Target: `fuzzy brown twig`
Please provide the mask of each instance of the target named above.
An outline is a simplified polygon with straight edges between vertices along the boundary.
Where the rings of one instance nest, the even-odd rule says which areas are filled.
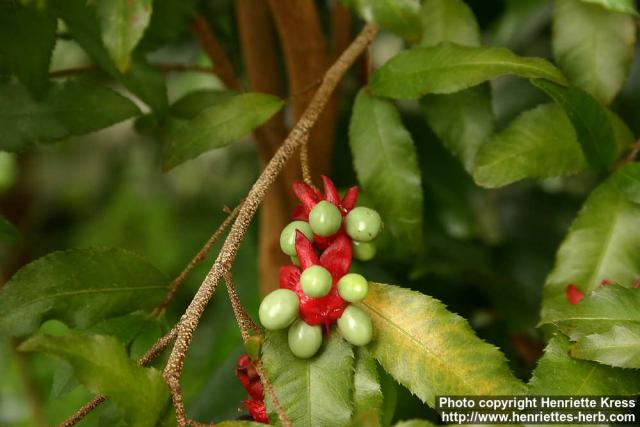
[[[356,59],[367,47],[373,39],[377,31],[375,26],[367,25],[325,74],[322,83],[311,100],[307,108],[286,139],[267,165],[249,192],[215,262],[177,325],[178,332],[175,343],[164,371],[164,377],[170,390],[179,427],[188,425],[180,384],[180,378],[185,358],[195,330],[203,313],[221,278],[230,270],[242,240],[259,205],[267,191],[287,162],[298,148],[313,127],[339,82]]]

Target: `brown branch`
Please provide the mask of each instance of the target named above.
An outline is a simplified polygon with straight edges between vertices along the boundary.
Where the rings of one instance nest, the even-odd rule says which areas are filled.
[[[107,399],[104,395],[99,395],[87,403],[77,411],[72,416],[68,418],[56,427],[71,427],[80,422],[83,418],[100,405]]]
[[[244,308],[239,299],[235,285],[231,273],[229,272],[225,274],[225,282],[234,313],[245,345],[251,336],[251,331],[256,334],[261,334],[262,332],[258,325],[253,321]]]
[[[629,153],[625,158],[623,162],[623,164],[631,163],[634,162],[640,153],[640,140],[638,140],[632,147],[630,152]]]
[[[177,420],[179,426],[187,426],[187,421],[180,383],[181,372],[184,365],[184,360],[194,332],[204,311],[220,280],[230,270],[242,240],[260,203],[286,163],[299,147],[305,137],[313,127],[339,82],[356,59],[366,48],[374,37],[377,31],[376,26],[366,25],[360,34],[329,69],[325,75],[323,81],[300,119],[293,128],[284,142],[266,166],[248,194],[215,262],[177,325],[178,332],[175,343],[164,371],[164,376],[171,393]]]
[[[152,64],[150,65],[166,73],[175,72],[195,72],[215,74],[214,70],[211,68],[188,64],[183,64],[178,63],[174,64]],[[96,72],[100,70],[98,66],[94,64],[79,66],[53,71],[49,73],[49,77],[53,78],[73,76],[92,72]]]
[[[231,63],[204,16],[197,16],[191,26],[191,30],[194,35],[211,61],[215,72],[224,84],[229,88],[237,90],[242,90],[242,86],[236,75]]]

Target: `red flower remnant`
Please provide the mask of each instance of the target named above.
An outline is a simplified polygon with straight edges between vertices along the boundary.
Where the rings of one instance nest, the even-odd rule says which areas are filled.
[[[584,297],[584,293],[579,290],[574,284],[569,284],[566,289],[565,294],[566,292],[566,297],[569,303],[573,305],[578,304]]]
[[[239,380],[248,393],[248,398],[242,402],[251,417],[258,422],[268,424],[268,418],[266,414],[266,409],[264,399],[263,388],[258,375],[252,362],[248,355],[243,355],[238,358],[236,366],[236,375]]]
[[[599,286],[602,287],[612,285],[616,283],[608,279],[603,279],[600,284]]]

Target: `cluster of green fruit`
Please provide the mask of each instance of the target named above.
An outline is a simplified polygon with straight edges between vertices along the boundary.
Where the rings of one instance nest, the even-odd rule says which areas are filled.
[[[357,207],[349,210],[323,199],[310,210],[307,221],[299,220],[293,221],[284,228],[280,237],[280,245],[283,252],[291,257],[294,264],[301,267],[299,276],[295,276],[295,285],[288,284],[272,292],[264,298],[259,309],[260,322],[268,330],[279,330],[288,328],[288,344],[293,354],[301,358],[308,358],[316,354],[322,343],[322,325],[329,331],[330,325],[335,319],[339,333],[351,344],[359,346],[368,344],[373,336],[372,324],[366,312],[352,304],[364,299],[368,291],[368,282],[362,275],[347,272],[351,264],[351,257],[365,261],[372,259],[376,251],[373,241],[382,228],[381,216],[374,210],[364,207]],[[320,240],[326,249],[318,259],[316,254],[317,248],[310,243]],[[346,240],[346,248],[340,245]]]

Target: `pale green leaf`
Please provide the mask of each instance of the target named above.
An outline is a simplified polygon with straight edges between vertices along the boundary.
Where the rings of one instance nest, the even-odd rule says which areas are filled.
[[[570,356],[581,359],[596,361],[610,366],[626,368],[640,368],[640,322],[636,323],[625,323],[619,324],[615,324],[608,330],[604,332],[587,335],[579,339],[571,349]]]
[[[102,32],[102,40],[105,46],[119,71],[123,73],[128,71],[131,53],[142,37],[150,21],[152,10],[152,0],[97,0],[96,6]]]
[[[0,70],[7,69],[13,72],[25,86],[29,88],[31,92],[39,97],[43,95],[48,85],[49,71],[49,65],[56,39],[57,22],[55,16],[46,10],[41,10],[35,6],[26,6],[17,4],[13,2],[0,2]]]
[[[70,334],[62,337],[43,335],[36,335],[20,345],[20,351],[34,351],[43,352],[61,358],[70,363],[78,380],[92,392],[109,397],[122,411],[128,426],[137,427],[154,426],[163,414],[165,404],[169,396],[168,390],[160,372],[153,368],[143,368],[129,358],[122,344],[115,338],[111,336]]]
[[[25,266],[8,281],[0,290],[0,335],[24,335],[35,331],[43,320],[58,319],[72,327],[85,328],[102,320],[141,309],[151,308],[161,301],[166,290],[168,281],[164,275],[137,255],[121,249],[75,249],[52,253]]]
[[[621,88],[628,74],[635,40],[635,26],[634,17],[620,13],[608,11],[595,4],[588,4],[580,0],[556,0],[553,14],[553,51],[558,64],[572,83],[590,93],[602,102],[609,103]]]
[[[286,331],[267,332],[262,356],[262,360],[267,375],[279,400],[293,425],[297,427],[335,427],[347,425],[352,417],[352,401],[354,358],[352,347],[337,334],[325,336],[323,345],[316,355],[309,359],[299,359],[289,351]],[[267,409],[270,421],[277,425],[278,416],[267,397]]]
[[[547,278],[543,291],[541,323],[547,323],[563,318],[575,307],[568,303],[565,293],[568,284],[575,284],[583,293],[588,293],[597,288],[604,279],[630,287],[640,274],[640,205],[631,202],[625,192],[628,188],[625,183],[618,180],[621,175],[640,177],[640,164],[630,164],[619,170],[611,177],[595,189],[586,201],[557,252],[555,266]],[[640,188],[636,187],[635,198],[640,197]]]
[[[478,151],[473,175],[476,182],[482,186],[492,188],[503,186],[524,178],[543,178],[570,175],[587,169],[586,161],[572,125],[562,108],[555,104],[545,104],[524,112],[511,122],[507,128],[493,135]]]
[[[422,28],[420,18],[420,4],[419,0],[342,0],[344,4],[356,11],[365,21],[375,23],[384,28],[396,33],[409,42],[414,43],[420,40]]]
[[[373,74],[370,84],[372,93],[376,95],[402,99],[416,99],[423,95],[431,93],[445,94],[459,91],[502,75],[511,74],[527,78],[538,78],[547,79],[560,84],[567,84],[566,79],[558,69],[544,59],[518,56],[504,48],[463,46],[446,42],[432,47],[420,47],[402,52],[387,62]]]
[[[20,234],[14,225],[5,218],[0,215],[0,242],[7,242],[11,243],[20,238]]]
[[[45,97],[37,101],[32,99],[25,87],[14,83],[0,83],[0,150],[11,151],[19,151],[33,144],[55,141],[71,136],[85,134],[114,124],[139,114],[139,109],[130,100],[114,91],[101,86],[73,81],[52,84]]]
[[[258,93],[246,93],[229,98],[203,110],[194,118],[182,126],[174,130],[169,137],[169,141],[164,153],[163,169],[168,170],[207,151],[225,146],[247,135],[270,118],[283,107],[283,102],[278,98],[270,95]]]
[[[393,104],[389,101],[371,97],[364,88],[357,96],[353,110],[349,130],[350,145],[358,180],[363,190],[370,198],[374,206],[381,214],[387,232],[398,242],[402,242],[400,250],[415,252],[419,249],[422,242],[422,211],[423,200],[420,171],[418,167],[416,151],[411,136],[402,124],[400,115]]]
[[[548,25],[550,20],[552,2],[548,0],[505,0],[504,8],[501,14],[490,27],[488,37],[491,45],[506,47],[515,51],[520,51],[527,48],[540,34]]]
[[[580,360],[572,358],[568,354],[570,346],[568,339],[560,334],[550,340],[545,350],[544,356],[540,359],[529,383],[530,393],[534,395],[571,395],[575,396],[596,395],[631,395],[640,393],[640,371],[633,371],[610,367],[593,362]]]
[[[375,336],[369,347],[372,353],[386,371],[423,401],[433,407],[436,395],[501,395],[520,394],[525,391],[525,387],[510,371],[503,354],[495,347],[479,339],[465,320],[459,316],[448,311],[440,301],[417,292],[395,286],[371,283],[368,295],[360,306],[366,310],[373,321]]]
[[[616,135],[607,109],[599,104],[596,99],[587,93],[575,87],[565,87],[543,80],[534,80],[534,84],[545,92],[558,104],[564,109],[576,132],[578,140],[581,146],[585,157],[591,166],[596,169],[606,169],[613,165],[617,157]]]
[[[374,419],[374,425],[379,425],[382,413],[383,396],[378,371],[377,363],[369,351],[363,347],[356,347],[355,353],[356,357],[355,361],[354,384],[353,398],[354,406],[354,418],[361,416],[368,416]]]
[[[628,200],[636,204],[640,204],[640,168],[635,165],[631,166],[628,166],[619,170],[616,174],[616,184],[620,192],[626,196]]]
[[[412,420],[399,421],[398,423],[394,424],[394,427],[432,427],[436,425],[434,423],[425,420],[417,419],[410,419]]]
[[[479,27],[472,10],[467,5],[463,0],[425,0],[422,5],[421,12],[423,31],[422,37],[420,45],[425,46],[433,46],[446,41],[467,46],[481,46],[481,36]]]
[[[583,2],[595,4],[599,5],[609,10],[614,11],[636,15],[638,14],[635,4],[635,0],[582,0]]]

